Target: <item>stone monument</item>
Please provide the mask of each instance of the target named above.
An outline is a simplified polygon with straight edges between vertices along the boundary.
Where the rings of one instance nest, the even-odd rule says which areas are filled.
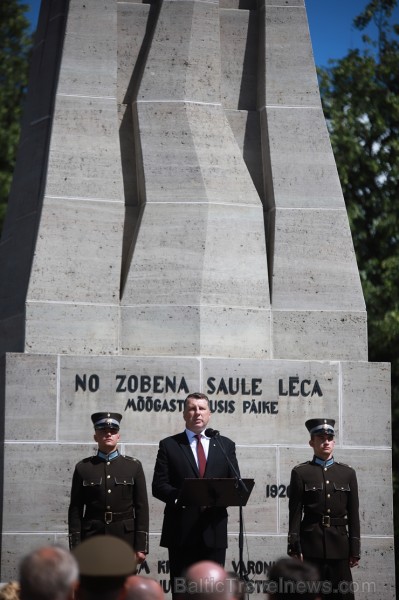
[[[152,475],[159,439],[183,429],[182,404],[187,392],[202,391],[211,397],[212,425],[236,441],[242,476],[255,478],[256,484],[244,513],[246,547],[244,561],[256,596],[262,597],[269,564],[286,552],[290,468],[310,456],[305,420],[319,415],[337,419],[336,457],[355,466],[359,478],[363,553],[360,567],[353,572],[359,599],[394,599],[394,583],[389,364],[367,362],[367,316],[344,201],[322,109],[303,0],[170,0],[143,2],[107,0],[43,0],[31,64],[30,85],[9,208],[0,246],[0,335],[3,423],[2,466],[2,582],[15,576],[19,557],[34,545],[67,541],[67,511],[73,464],[94,451],[90,413],[106,409],[123,413],[121,450],[142,460],[149,487],[151,528],[148,570],[169,592],[167,553],[159,544],[163,505],[150,495]],[[230,509],[228,569],[238,571],[238,508]]]

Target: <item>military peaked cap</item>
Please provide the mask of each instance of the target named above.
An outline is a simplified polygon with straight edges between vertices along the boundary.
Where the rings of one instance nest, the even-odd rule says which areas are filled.
[[[135,553],[132,548],[128,543],[121,539],[111,535],[96,535],[86,539],[80,544],[73,549],[72,553],[78,562],[81,586],[90,589],[108,589],[120,587],[123,583],[126,577],[135,573],[137,565],[137,561]]]
[[[306,421],[305,425],[311,435],[323,434],[335,435],[334,424],[335,426],[335,420],[331,419],[324,419],[317,418],[311,419]]]
[[[91,415],[91,419],[93,423],[95,429],[105,429],[107,428],[116,429],[118,432],[120,427],[120,422],[122,419],[122,415],[118,413],[108,412],[99,412]]]

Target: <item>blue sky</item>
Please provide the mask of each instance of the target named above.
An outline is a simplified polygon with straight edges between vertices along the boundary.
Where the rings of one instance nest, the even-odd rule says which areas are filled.
[[[339,59],[345,56],[350,49],[363,48],[362,37],[365,33],[376,40],[376,28],[371,24],[363,33],[353,27],[353,19],[361,13],[368,4],[370,0],[305,0],[315,61],[317,66],[328,66],[328,59]],[[399,7],[397,5],[390,21],[399,23]]]
[[[350,48],[362,48],[361,33],[353,28],[353,18],[363,11],[369,0],[305,0],[316,66],[327,66],[328,59],[339,59],[346,55]],[[19,0],[30,7],[28,17],[35,28],[40,6],[40,0]],[[395,10],[395,21],[399,23],[399,6]],[[372,38],[373,28],[367,31]]]

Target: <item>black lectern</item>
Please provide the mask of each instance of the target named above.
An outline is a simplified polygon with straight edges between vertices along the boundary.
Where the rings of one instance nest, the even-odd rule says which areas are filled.
[[[245,506],[255,484],[254,479],[244,479],[241,481],[245,484],[245,488],[237,482],[236,478],[185,478],[179,497],[178,504],[185,506],[223,507],[234,506]]]
[[[223,507],[234,506],[239,506],[239,576],[242,581],[248,580],[247,573],[244,573],[243,558],[243,524],[242,507],[246,505],[255,483],[254,479],[242,479],[238,477],[236,478],[189,478],[185,479],[178,499],[178,503],[183,506]]]

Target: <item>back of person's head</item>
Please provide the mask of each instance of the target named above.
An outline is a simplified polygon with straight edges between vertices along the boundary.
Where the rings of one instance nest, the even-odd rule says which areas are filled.
[[[19,600],[20,596],[20,587],[19,582],[15,581],[9,581],[0,588],[0,600]]]
[[[231,580],[229,583],[227,573],[221,565],[212,561],[200,561],[187,568],[184,579],[185,591],[184,595],[186,600],[230,600],[231,596]]]
[[[73,592],[78,580],[78,566],[76,561],[67,549],[59,546],[45,546],[36,549],[26,555],[21,561],[19,567],[20,595],[21,600],[67,600],[73,596]]]
[[[132,575],[125,580],[125,600],[164,600],[164,593],[160,584],[155,580],[151,578],[139,575]]]
[[[316,600],[321,597],[319,587],[320,583],[319,581],[320,577],[317,569],[305,561],[301,561],[296,558],[287,558],[283,557],[276,561],[269,571],[268,591],[270,599],[277,600]]]

